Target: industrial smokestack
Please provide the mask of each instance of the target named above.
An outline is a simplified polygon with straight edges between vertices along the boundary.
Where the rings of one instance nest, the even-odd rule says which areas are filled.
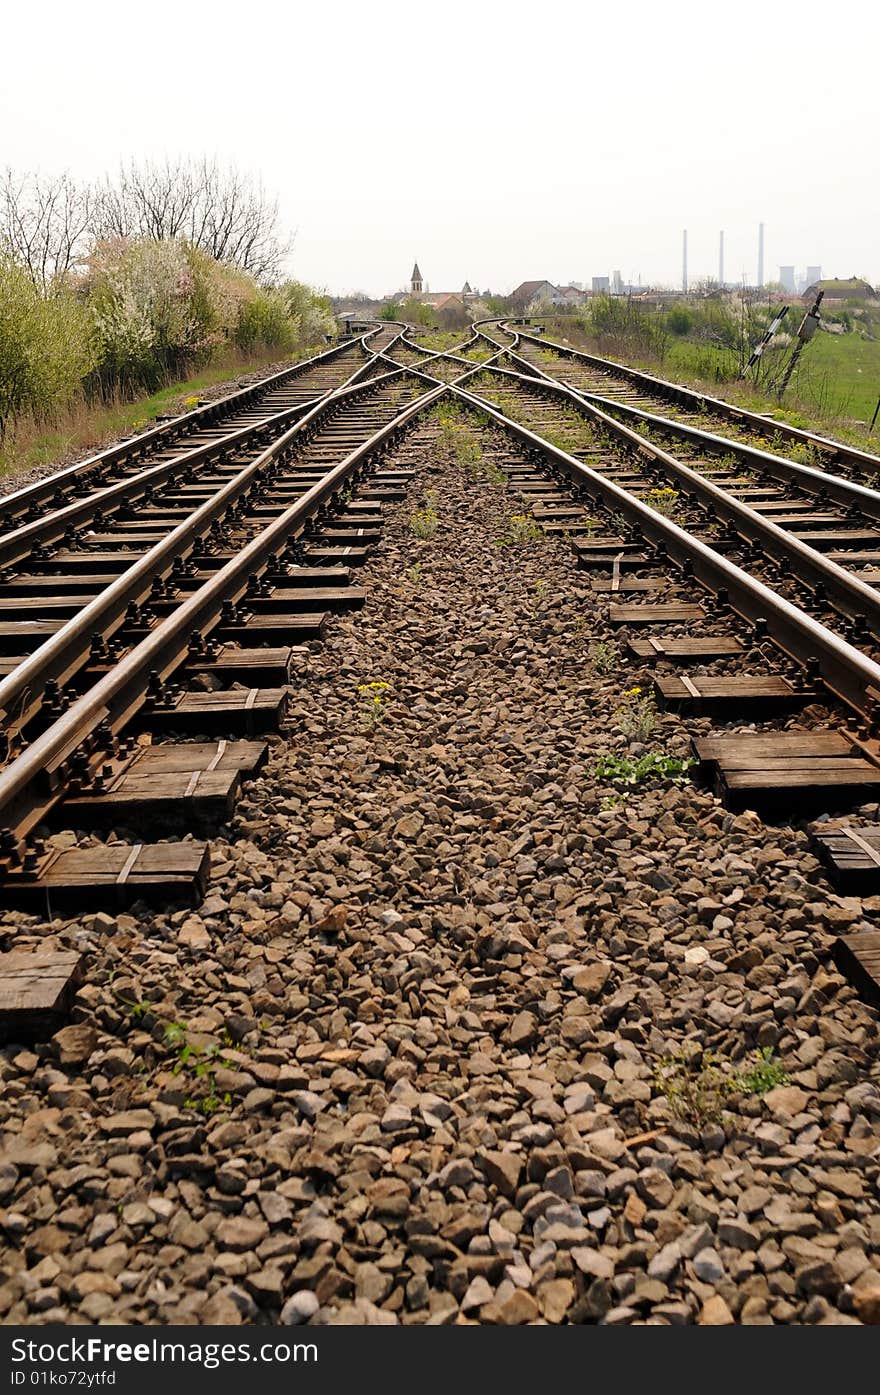
[[[724,231],[722,230],[719,235],[719,268],[718,275],[719,287],[723,289],[724,283]]]
[[[763,287],[764,283],[764,224],[759,222],[758,239],[758,273],[757,284],[759,289]]]
[[[685,295],[688,291],[688,276],[687,253],[687,239],[688,237],[687,230],[684,230],[682,237],[682,290]]]

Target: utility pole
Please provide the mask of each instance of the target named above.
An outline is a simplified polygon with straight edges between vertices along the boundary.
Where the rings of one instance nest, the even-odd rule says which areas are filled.
[[[781,400],[802,352],[805,347],[813,339],[820,322],[820,305],[824,295],[824,290],[819,290],[814,303],[810,310],[805,314],[797,331],[797,341],[779,387],[777,399]]]

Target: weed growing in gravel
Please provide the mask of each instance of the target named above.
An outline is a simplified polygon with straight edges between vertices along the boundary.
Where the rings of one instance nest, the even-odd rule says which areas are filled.
[[[675,1117],[699,1129],[711,1122],[717,1122],[721,1117],[725,1101],[737,1088],[737,1079],[730,1066],[716,1053],[709,1051],[690,1053],[683,1049],[660,1058],[655,1071],[655,1086],[666,1098]]]
[[[416,563],[408,568],[406,574],[408,580],[414,586],[420,586],[422,579],[422,563]]]
[[[500,538],[496,540],[495,545],[500,547],[511,546],[528,545],[534,542],[546,540],[542,529],[531,519],[527,515],[517,514],[510,517],[506,533]]]
[[[484,460],[481,464],[477,473],[485,482],[496,485],[505,485],[507,481],[507,477],[503,470],[490,462]]]
[[[641,499],[663,517],[672,518],[676,511],[679,499],[679,491],[668,486],[654,488],[648,491]]]
[[[591,665],[594,672],[600,675],[604,675],[612,671],[620,660],[620,651],[617,645],[612,642],[598,641],[590,647],[589,654]]]
[[[657,727],[658,721],[655,701],[652,693],[645,694],[641,687],[636,686],[623,693],[623,702],[614,714],[618,729],[629,739],[643,741],[649,738]]]
[[[478,467],[482,458],[482,451],[478,442],[473,437],[459,437],[455,442],[454,449],[457,462],[466,468],[472,473],[478,473],[474,467]]]
[[[547,596],[548,583],[545,579],[541,579],[534,583],[530,600],[530,607],[531,613],[535,618],[540,613],[542,609]]]
[[[436,509],[436,495],[430,491],[425,494],[425,507],[412,514],[409,520],[410,531],[420,540],[428,540],[434,536],[439,526],[439,515]]]
[[[655,1085],[667,1099],[676,1117],[699,1128],[720,1119],[726,1099],[733,1094],[763,1095],[773,1088],[787,1083],[789,1077],[769,1046],[757,1050],[751,1068],[738,1072],[730,1061],[711,1051],[689,1052],[685,1048],[660,1058],[655,1071]]]
[[[380,680],[375,680],[367,683],[359,684],[357,689],[359,701],[361,725],[364,729],[371,730],[384,721],[387,714],[387,703],[390,684]]]
[[[635,786],[654,780],[664,780],[674,783],[686,783],[688,770],[696,763],[692,758],[672,756],[656,751],[647,753],[637,758],[621,757],[609,755],[600,757],[594,769],[594,775],[598,780],[620,786]]]
[[[626,792],[608,794],[600,800],[599,807],[600,811],[609,811],[627,804],[629,797]]]
[[[197,396],[188,396],[183,399],[182,406],[184,410],[188,412],[194,410],[198,405],[199,400]]]
[[[816,453],[812,443],[806,443],[796,442],[789,445],[786,451],[787,456],[791,461],[805,465],[814,465],[816,462]]]
[[[186,1076],[189,1087],[202,1086],[204,1092],[190,1094],[184,1101],[184,1107],[209,1116],[222,1107],[231,1105],[231,1096],[228,1092],[221,1095],[217,1092],[215,1071],[218,1066],[234,1069],[234,1063],[223,1058],[221,1045],[212,1042],[202,1048],[189,1041],[187,1025],[181,1022],[173,1022],[165,1024],[162,1041],[176,1054],[177,1059],[172,1069],[172,1074]]]
[[[770,1090],[779,1086],[787,1084],[789,1077],[780,1062],[774,1058],[773,1048],[768,1047],[758,1049],[753,1066],[738,1075],[738,1089],[744,1093],[762,1096]]]

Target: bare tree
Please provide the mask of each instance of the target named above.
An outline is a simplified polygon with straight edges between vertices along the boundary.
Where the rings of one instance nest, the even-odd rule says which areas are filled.
[[[0,243],[19,264],[26,267],[35,285],[45,289],[64,278],[84,251],[92,217],[94,198],[89,188],[78,184],[66,173],[57,176],[19,175],[7,168],[0,178]]]
[[[278,200],[267,197],[261,185],[232,167],[220,168],[216,162],[204,159],[195,162],[183,160],[161,164],[132,162],[121,169],[117,181],[105,180],[98,190],[94,231],[98,237],[148,237],[156,239],[183,237],[218,260],[235,266],[266,282],[277,278],[290,245],[279,233]]]

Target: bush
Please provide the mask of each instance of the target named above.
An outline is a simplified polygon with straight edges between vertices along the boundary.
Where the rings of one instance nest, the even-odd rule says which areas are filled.
[[[633,353],[652,353],[662,360],[669,342],[664,326],[658,317],[628,297],[601,295],[594,298],[586,311],[587,325],[598,338]]]
[[[0,441],[4,438],[11,424],[25,412],[38,419],[49,416],[76,396],[94,361],[86,310],[72,293],[62,288],[47,291],[37,287],[26,270],[8,259],[0,257]]]
[[[693,317],[684,307],[676,307],[669,311],[666,318],[667,327],[672,333],[678,336],[683,336],[689,333],[693,324]]]
[[[298,326],[288,313],[283,297],[276,291],[257,291],[251,299],[242,301],[239,306],[237,322],[233,332],[234,343],[245,352],[252,352],[262,348],[281,351],[288,351],[294,348],[298,337]]]
[[[156,242],[146,239],[132,244],[121,240],[99,246],[90,260],[87,287],[93,339],[97,357],[96,381],[103,392],[137,388],[155,389],[187,365],[206,360],[216,341],[211,335],[220,320],[219,310],[202,257],[180,241]]]
[[[205,362],[217,348],[230,344],[249,354],[262,349],[289,352],[301,343],[313,344],[326,337],[333,325],[326,302],[300,283],[292,280],[272,289],[261,289],[249,275],[224,265],[181,240],[158,242],[145,239],[132,243],[121,240],[99,246],[92,255],[85,287],[92,319],[97,364],[95,383],[103,394],[158,387],[189,368]]]

